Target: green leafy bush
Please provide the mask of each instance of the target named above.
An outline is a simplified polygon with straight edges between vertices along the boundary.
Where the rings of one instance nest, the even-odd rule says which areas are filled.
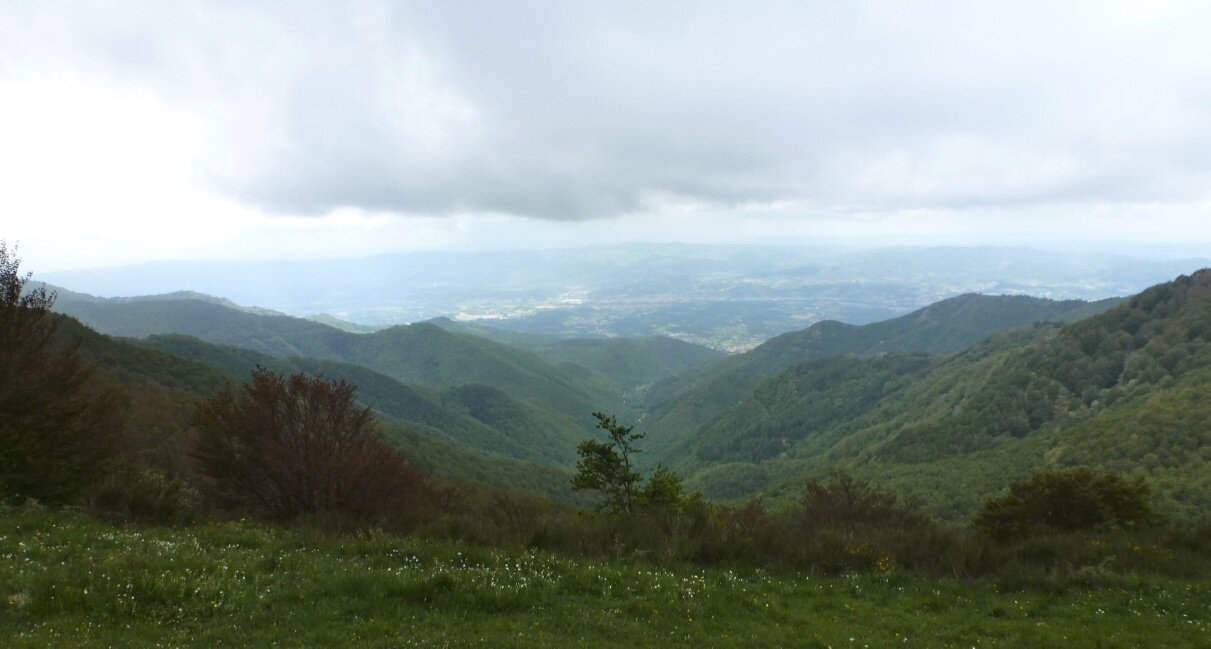
[[[1071,532],[1081,530],[1140,527],[1155,522],[1156,516],[1148,501],[1149,488],[1142,479],[1126,480],[1116,474],[1096,472],[1085,467],[1064,471],[1037,472],[1028,479],[1010,484],[1008,493],[989,499],[975,521],[975,526],[999,538],[1019,537],[1038,532]]]

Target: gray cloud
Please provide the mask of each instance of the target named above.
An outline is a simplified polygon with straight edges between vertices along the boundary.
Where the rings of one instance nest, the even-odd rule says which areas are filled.
[[[783,3],[366,2],[344,3],[96,3],[67,9],[31,2],[0,15],[0,73],[28,65],[60,66],[142,88],[203,116],[208,144],[200,169],[219,191],[274,212],[308,214],[349,207],[414,214],[493,212],[573,221],[643,211],[662,200],[686,200],[719,206],[790,201],[810,210],[900,210],[1074,202],[1098,203],[1207,200],[1210,176],[1211,51],[1201,27],[1211,23],[1209,6],[1024,3]]]

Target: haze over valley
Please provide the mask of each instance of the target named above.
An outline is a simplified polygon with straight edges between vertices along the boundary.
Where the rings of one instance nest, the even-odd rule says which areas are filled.
[[[730,352],[747,350],[774,336],[826,319],[861,325],[896,316],[946,298],[968,293],[1093,300],[1124,295],[1209,264],[1205,258],[1145,258],[1103,253],[1065,253],[1021,248],[909,247],[866,250],[812,249],[773,246],[635,244],[577,249],[415,253],[326,261],[265,262],[237,261],[151,262],[133,266],[39,274],[39,278],[66,289],[101,296],[143,296],[190,290],[301,317],[311,317],[356,330],[348,324],[381,327],[442,317],[506,330],[563,337],[668,336]]]
[[[604,409],[644,427],[647,452],[635,459],[639,467],[671,466],[695,488],[711,498],[785,497],[785,490],[802,478],[843,466],[862,475],[873,472],[949,517],[968,517],[981,499],[1023,471],[1055,464],[1061,432],[1101,415],[1108,402],[1122,402],[1125,414],[1147,406],[1148,396],[1176,391],[1181,377],[1201,377],[1201,338],[1187,340],[1163,321],[1176,316],[1202,322],[1206,270],[1129,295],[1090,300],[962,293],[874,323],[823,320],[786,331],[736,354],[656,333],[643,336],[578,336],[574,330],[543,334],[500,318],[479,322],[445,317],[360,331],[188,291],[128,298],[103,298],[62,290],[54,307],[99,332],[157,352],[203,364],[234,382],[259,366],[343,378],[360,387],[363,401],[400,427],[394,435],[426,469],[451,478],[466,478],[469,465],[530,466],[522,475],[497,474],[499,484],[535,489],[565,499],[573,497],[562,475],[574,468],[578,440],[598,434],[588,413]],[[949,249],[907,252],[931,258],[927,273],[900,272],[900,290],[910,290],[909,276],[961,280],[962,269],[947,271],[946,256],[990,258],[1016,256],[1039,263],[1036,252]],[[1078,277],[1098,288],[1129,281],[1133,274],[1085,264],[1080,275],[1069,269],[1069,291]],[[1211,496],[1185,482],[1180,495],[1161,492],[1178,509],[1201,507]],[[881,284],[850,280],[841,295],[861,304],[860,296],[897,294]],[[1190,477],[1203,460],[1187,466],[1180,455],[1154,469]],[[648,283],[662,285],[649,258],[669,259],[648,249],[640,266]],[[1162,272],[1164,267],[1193,261],[1134,263],[1132,273]],[[1004,384],[1018,381],[1042,391],[1024,401]],[[434,443],[464,458],[454,465],[431,456]],[[1067,338],[1090,335],[1076,358],[1068,358]],[[1157,292],[1171,296],[1163,316],[1150,313]],[[1138,339],[1124,343],[1115,331],[1127,320]],[[1032,282],[1040,270],[1022,262],[1017,266]],[[704,311],[698,319],[709,332],[714,312]],[[723,301],[737,310],[749,308],[748,300]],[[905,446],[916,450],[902,457],[886,450]],[[707,261],[674,257],[697,268]],[[1022,368],[985,373],[1003,364]],[[968,483],[975,474],[990,482]],[[1093,361],[1079,357],[1093,348]]]

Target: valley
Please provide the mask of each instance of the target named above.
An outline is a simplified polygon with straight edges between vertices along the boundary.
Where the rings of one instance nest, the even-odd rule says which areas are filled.
[[[962,521],[990,494],[1040,468],[1080,465],[1109,468],[1153,480],[1165,509],[1188,514],[1211,506],[1211,486],[1204,482],[1203,440],[1197,434],[1165,453],[1144,453],[1148,464],[1124,464],[1111,441],[1089,445],[1078,430],[1100,430],[1099,421],[1129,421],[1160,408],[1199,412],[1191,397],[1206,378],[1202,331],[1209,326],[1207,274],[1201,272],[1129,297],[1090,301],[961,294],[899,317],[867,324],[825,321],[775,337],[743,353],[730,354],[667,337],[568,338],[444,318],[361,333],[196,294],[171,293],[134,299],[98,298],[62,289],[56,308],[105,334],[129,339],[127,345],[203,365],[235,382],[259,365],[285,372],[303,371],[349,381],[413,451],[422,467],[456,478],[471,470],[466,461],[443,466],[427,457],[442,448],[503,467],[542,467],[525,475],[542,477],[541,493],[572,499],[562,477],[574,468],[578,441],[598,434],[588,413],[601,410],[636,424],[646,435],[637,461],[644,470],[667,465],[708,498],[736,502],[763,495],[773,503],[790,502],[802,480],[843,468],[925,502],[934,515]],[[1173,437],[1188,434],[1172,425],[1150,426],[1151,441],[1133,441],[1134,448],[1169,448]]]
[[[889,319],[964,293],[1092,300],[1123,296],[1211,263],[1197,258],[1135,258],[1121,255],[1065,253],[1016,248],[925,247],[858,250],[780,246],[729,246],[632,244],[567,250],[496,251],[415,253],[328,261],[289,262],[203,261],[157,262],[117,268],[47,273],[38,277],[52,284],[97,296],[142,296],[190,290],[301,317],[316,315],[355,330],[417,322],[439,317],[506,330],[566,338],[667,336],[729,352],[746,351],[772,337],[829,319],[859,325]]]

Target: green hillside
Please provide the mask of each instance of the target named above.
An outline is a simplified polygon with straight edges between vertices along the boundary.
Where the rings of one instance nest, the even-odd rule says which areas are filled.
[[[440,391],[410,386],[356,366],[306,359],[279,359],[246,350],[215,345],[182,335],[154,337],[144,341],[127,340],[99,334],[72,318],[63,318],[58,334],[66,341],[78,344],[82,355],[97,364],[101,376],[115,389],[125,415],[125,426],[153,459],[153,464],[171,464],[178,461],[195,400],[244,378],[258,364],[283,372],[306,371],[348,380],[359,386],[359,398],[380,412],[385,431],[415,464],[440,477],[532,491],[574,500],[568,485],[569,475],[564,467],[569,466],[575,442],[584,436],[573,423],[524,404],[514,404],[516,425],[504,431],[477,420]],[[566,440],[559,444],[545,444],[541,441],[551,437]],[[524,429],[528,440],[517,434]]]
[[[206,364],[237,377],[247,377],[258,365],[283,373],[303,372],[344,380],[357,386],[359,399],[395,423],[424,432],[461,447],[527,461],[565,467],[572,466],[575,444],[584,437],[584,429],[569,419],[540,406],[519,402],[490,386],[472,385],[441,390],[403,383],[377,372],[352,364],[305,358],[278,358],[237,348],[215,345],[182,334],[148,337],[140,345]],[[478,407],[477,398],[491,402],[491,408]]]
[[[940,357],[921,354],[894,354],[869,357],[837,356],[794,366],[776,379],[761,384],[748,398],[707,425],[691,439],[693,452],[685,454],[685,458],[705,464],[727,461],[757,462],[778,457],[803,443],[819,443],[816,439],[807,439],[818,432],[836,429],[876,408],[885,395],[901,390],[941,362]]]
[[[1202,395],[1211,391],[1211,270],[1149,289],[1101,315],[1068,325],[1040,325],[996,336],[958,355],[942,357],[891,355],[878,358],[841,357],[801,364],[763,383],[745,401],[709,423],[679,449],[692,466],[704,467],[694,481],[718,493],[737,496],[763,489],[772,494],[790,493],[800,478],[840,465],[918,497],[946,516],[965,517],[988,495],[1037,468],[1086,465],[1147,477],[1171,513],[1205,512],[1211,505],[1205,448],[1211,441],[1198,415],[1208,408]]]
[[[339,358],[352,334],[315,322],[283,315],[272,315],[248,311],[215,298],[190,294],[172,294],[139,298],[98,298],[51,287],[58,295],[54,307],[56,311],[73,317],[99,332],[113,336],[139,338],[152,335],[176,333],[190,335],[209,342],[245,348],[274,356],[307,356],[323,358]]]
[[[589,413],[602,408],[629,414],[623,386],[588,368],[551,363],[532,352],[498,343],[479,336],[449,331],[427,323],[393,327],[367,334],[355,334],[305,319],[252,312],[234,307],[217,298],[162,296],[102,299],[64,291],[55,308],[104,333],[117,336],[140,337],[172,333],[190,335],[203,341],[245,349],[280,358],[295,357],[344,362],[365,367],[403,382],[446,388],[473,383],[495,386],[515,399],[529,401],[573,419],[586,431],[592,428]]]
[[[232,375],[223,369],[212,364],[181,357],[129,341],[101,334],[70,317],[62,317],[57,334],[66,342],[78,345],[83,356],[97,364],[108,377],[122,384],[146,385],[193,395],[208,395],[230,384],[233,379]]]
[[[593,431],[588,413],[605,409],[647,431],[641,462],[665,462],[712,498],[742,498],[763,492],[778,501],[796,492],[802,479],[841,466],[916,497],[947,518],[966,518],[986,496],[1039,467],[1085,465],[1147,476],[1170,512],[1193,511],[1211,504],[1202,433],[1193,425],[1208,407],[1199,397],[1211,374],[1211,355],[1203,337],[1211,330],[1205,272],[1145,291],[1127,301],[1059,302],[1024,297],[963,295],[889,321],[859,327],[828,321],[774,339],[748,353],[703,363],[715,353],[669,339],[561,340],[522,334],[487,334],[476,327],[441,321],[355,334],[297,318],[251,313],[202,299],[80,300],[112,326],[189,329],[206,332],[210,342],[179,335],[154,335],[137,344],[93,334],[95,354],[116,373],[154,375],[153,384],[200,395],[260,365],[284,372],[304,371],[350,381],[422,466],[442,476],[467,477],[567,496],[566,472],[575,462],[575,444]]]
[[[724,358],[725,354],[707,347],[662,336],[639,338],[587,339],[572,339],[534,348],[535,352],[551,361],[580,365],[601,373],[633,389],[649,386],[671,376],[707,362]]]
[[[578,338],[568,339],[509,331],[470,323],[456,322],[447,318],[438,318],[428,321],[447,330],[477,335],[505,344],[530,350],[551,363],[578,365],[604,375],[619,385],[631,390],[640,389],[701,364],[726,357],[725,353],[703,346],[663,336],[652,336],[633,338]]]
[[[622,409],[623,398],[608,381],[585,370],[554,366],[532,353],[475,336],[450,332],[431,324],[418,324],[394,327],[368,335],[349,337],[347,351],[336,359],[364,366],[402,381],[444,388],[473,383],[491,385],[518,399],[540,403],[583,424],[587,431],[591,426],[590,412],[600,409]]]
[[[673,451],[688,437],[743,399],[765,379],[798,363],[844,354],[874,354],[888,352],[921,352],[952,353],[968,348],[996,332],[1040,321],[1067,322],[1113,307],[1119,300],[1104,300],[1099,302],[1057,301],[1021,296],[991,296],[968,294],[942,301],[901,317],[860,327],[834,321],[816,323],[806,329],[781,335],[750,351],[687,372],[653,390],[648,403],[652,416],[644,424],[650,432],[649,446],[667,462],[674,461]]]

